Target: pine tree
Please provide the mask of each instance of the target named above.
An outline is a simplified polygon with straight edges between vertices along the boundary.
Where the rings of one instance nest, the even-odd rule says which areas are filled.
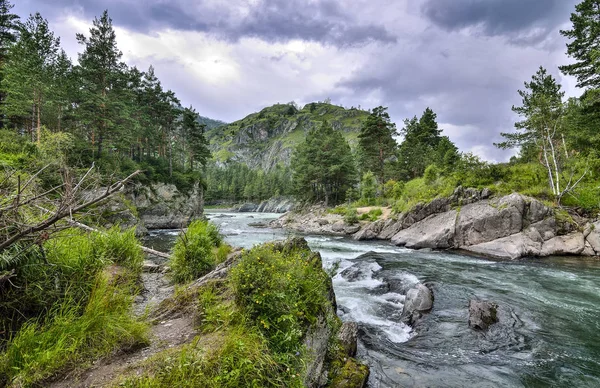
[[[570,19],[573,25],[572,30],[562,30],[561,34],[571,40],[567,45],[567,54],[577,61],[572,64],[561,66],[560,68],[563,73],[577,78],[578,82],[577,86],[583,88],[590,87],[594,89],[600,88],[600,0],[585,0],[576,6],[576,12],[572,13]]]
[[[48,22],[37,12],[29,18],[24,25],[18,40],[9,51],[9,58],[6,64],[3,88],[7,93],[5,104],[6,115],[22,121],[30,118],[32,138],[35,127],[36,139],[39,145],[41,139],[42,111],[47,104],[59,55],[60,42],[49,29]]]
[[[120,61],[122,54],[117,48],[115,31],[112,26],[112,21],[105,10],[100,18],[95,18],[88,38],[81,34],[77,34],[77,39],[79,43],[85,46],[84,51],[79,56],[78,74],[81,85],[81,101],[79,117],[83,124],[87,126],[90,131],[89,136],[91,143],[97,147],[97,157],[101,156],[106,138],[116,131],[119,118],[124,112],[121,90],[124,80],[124,65]]]
[[[451,170],[458,159],[458,150],[448,137],[440,135],[443,131],[439,129],[437,121],[437,115],[428,106],[419,119],[416,116],[411,119],[406,119],[403,127],[400,132],[404,135],[404,139],[400,146],[398,154],[398,168],[401,180],[408,180],[422,176],[429,165],[434,164],[445,170]]]
[[[359,151],[359,155],[362,171],[371,171],[378,177],[380,185],[385,182],[387,170],[386,165],[389,158],[393,157],[397,148],[397,144],[393,137],[396,133],[396,126],[391,121],[386,107],[379,106],[375,108],[365,121],[358,136],[359,142],[358,147]]]
[[[198,162],[201,166],[205,166],[208,160],[211,156],[210,150],[208,148],[208,142],[204,135],[205,125],[199,123],[197,111],[190,106],[189,108],[185,108],[182,115],[182,123],[181,123],[186,142],[189,146],[189,156],[190,170],[194,171],[194,163]]]
[[[19,18],[16,14],[12,14],[11,10],[14,6],[7,0],[0,0],[0,128],[2,128],[4,124],[4,113],[2,108],[5,98],[5,92],[3,87],[1,86],[4,75],[4,68],[7,57],[7,53],[11,45],[17,40],[19,23]]]
[[[356,170],[350,147],[340,132],[333,129],[326,121],[321,128],[309,131],[304,142],[299,144],[293,154],[291,164],[293,172],[293,177],[297,193],[309,199],[318,200],[324,199],[326,207],[330,201],[337,202],[343,201],[345,193],[355,182]]]

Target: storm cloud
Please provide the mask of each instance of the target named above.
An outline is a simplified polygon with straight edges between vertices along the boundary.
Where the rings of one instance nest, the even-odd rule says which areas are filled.
[[[78,13],[90,19],[99,15],[106,9],[115,23],[139,32],[151,33],[159,29],[167,28],[177,30],[205,32],[217,38],[235,42],[244,37],[254,37],[271,42],[279,42],[295,39],[313,41],[342,46],[360,45],[372,42],[395,43],[396,39],[385,27],[372,23],[361,23],[338,2],[334,0],[312,0],[308,1],[294,0],[269,0],[247,1],[242,0],[220,1],[205,1],[123,0],[54,0],[51,5],[39,2],[45,13],[54,15],[67,9]]]

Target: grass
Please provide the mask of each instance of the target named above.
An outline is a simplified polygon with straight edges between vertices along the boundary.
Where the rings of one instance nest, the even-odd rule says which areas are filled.
[[[38,385],[45,380],[67,369],[82,367],[93,360],[120,350],[147,343],[148,326],[136,320],[131,313],[132,296],[130,290],[122,285],[107,273],[103,272],[97,277],[88,302],[81,314],[81,306],[70,300],[66,300],[56,307],[51,319],[44,324],[34,320],[25,324],[8,344],[5,351],[0,357],[0,374],[15,387],[24,387]]]
[[[173,255],[169,263],[173,280],[178,283],[185,283],[194,280],[207,273],[215,267],[219,260],[226,256],[223,251],[213,252],[214,248],[219,248],[222,244],[222,238],[217,227],[208,221],[200,220],[191,223],[186,230],[179,235],[175,243]]]

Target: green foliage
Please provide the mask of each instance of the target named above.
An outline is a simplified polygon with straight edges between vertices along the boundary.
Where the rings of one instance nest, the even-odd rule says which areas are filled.
[[[68,369],[77,368],[99,357],[108,355],[119,349],[125,349],[147,343],[147,324],[136,321],[131,312],[132,295],[128,289],[118,285],[104,273],[97,277],[88,301],[83,310],[74,300],[66,300],[57,306],[50,320],[43,325],[33,321],[25,324],[7,345],[4,353],[0,355],[0,382],[3,376],[17,386],[37,386],[46,379]]]
[[[438,168],[435,164],[430,164],[425,170],[423,177],[426,183],[430,184],[431,183],[438,179],[440,172]]]
[[[361,204],[369,206],[374,204],[377,193],[377,181],[375,175],[370,171],[368,171],[363,174],[360,184],[361,200]]]
[[[292,156],[291,164],[294,182],[298,195],[307,199],[318,201],[323,199],[327,205],[330,200],[336,204],[344,200],[344,196],[355,180],[356,170],[350,148],[340,132],[333,129],[327,122],[320,129],[312,130],[308,133],[305,141],[298,146]]]
[[[372,222],[377,221],[377,220],[383,213],[380,207],[375,209],[373,209],[366,213],[361,214],[359,218],[359,220],[364,220]]]
[[[140,272],[143,259],[138,242],[132,229],[122,233],[115,227],[104,233],[86,233],[71,228],[48,240],[44,245],[42,250],[22,247],[10,252],[3,252],[4,260],[0,259],[0,271],[14,269],[16,276],[12,281],[13,287],[6,287],[0,291],[0,332],[7,333],[16,328],[25,320],[46,314],[52,314],[53,306],[68,302],[77,305],[85,305],[92,289],[94,280],[102,269],[111,264],[119,264],[128,270],[121,275],[127,282],[136,279]],[[19,256],[19,265],[11,265],[11,261],[6,259]],[[0,335],[0,341],[6,336]]]
[[[303,249],[295,249],[285,253],[278,250],[273,245],[258,246],[244,253],[239,262],[231,271],[231,282],[236,302],[253,320],[257,322],[268,340],[269,348],[276,353],[292,353],[302,351],[302,337],[309,325],[315,323],[317,315],[326,312],[329,279],[322,267],[319,255]]]
[[[567,37],[570,41],[567,45],[567,55],[575,59],[576,62],[568,65],[560,66],[560,70],[565,74],[576,77],[578,81],[577,87],[583,88],[590,87],[596,89],[600,88],[600,79],[597,62],[599,53],[596,42],[600,39],[600,11],[597,0],[584,0],[576,6],[575,12],[571,14],[572,29],[560,31],[563,36]]]
[[[344,221],[346,224],[353,225],[359,222],[358,214],[356,208],[354,208],[348,207],[344,215]]]
[[[117,264],[138,273],[141,269],[144,258],[139,242],[135,236],[135,228],[131,228],[122,232],[119,226],[115,226],[104,233],[95,233],[91,240],[93,245],[94,255],[115,264]]]
[[[169,263],[173,279],[178,283],[184,283],[194,280],[207,273],[215,267],[217,260],[212,248],[218,248],[222,243],[222,238],[217,227],[213,224],[207,221],[198,220],[191,223],[186,230],[179,235],[175,243],[173,255]]]
[[[457,169],[455,165],[459,159],[458,148],[445,136],[441,136],[442,130],[438,129],[437,116],[430,108],[426,108],[419,120],[416,116],[411,119],[406,119],[403,127],[400,132],[404,135],[404,139],[398,151],[398,174],[402,180],[408,180],[422,176],[429,165],[434,164],[438,166],[442,171],[450,172]]]
[[[359,142],[358,147],[361,170],[363,173],[370,171],[374,173],[379,180],[379,183],[383,184],[388,176],[389,164],[388,159],[393,156],[398,146],[393,137],[396,133],[396,126],[390,119],[387,108],[380,106],[375,108],[365,121],[358,136]]]
[[[205,348],[200,345],[186,345],[181,348],[166,351],[154,357],[148,361],[147,371],[141,376],[127,378],[119,382],[118,387],[145,388],[178,387],[234,388],[243,387],[302,387],[302,383],[297,376],[283,370],[271,353],[263,336],[259,333],[243,328],[235,328],[226,333],[216,349]]]

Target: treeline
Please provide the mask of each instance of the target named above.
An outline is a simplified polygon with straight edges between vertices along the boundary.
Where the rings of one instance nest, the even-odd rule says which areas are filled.
[[[285,196],[293,194],[291,178],[291,172],[289,167],[278,165],[272,170],[268,172],[260,170],[254,170],[241,163],[229,163],[225,165],[219,165],[211,163],[206,167],[205,178],[207,189],[204,196],[206,204],[213,204],[219,201],[235,202],[242,201],[259,201],[268,199],[274,196],[285,195]]]
[[[5,133],[3,138],[21,137],[40,148],[46,143],[59,143],[54,151],[65,154],[70,165],[88,166],[94,161],[108,172],[125,172],[140,167],[145,170],[147,179],[170,180],[177,174],[179,179],[201,180],[197,168],[204,165],[210,156],[204,134],[204,125],[199,122],[199,116],[192,107],[182,109],[180,102],[172,91],[164,89],[151,66],[145,72],[122,62],[122,55],[117,46],[115,32],[107,11],[94,20],[88,35],[76,34],[82,49],[75,64],[60,46],[60,39],[54,35],[46,20],[38,12],[21,23],[18,16],[11,13],[12,6],[8,0],[0,0],[0,106],[1,126]],[[14,162],[15,158],[9,159],[5,154],[4,163]]]

